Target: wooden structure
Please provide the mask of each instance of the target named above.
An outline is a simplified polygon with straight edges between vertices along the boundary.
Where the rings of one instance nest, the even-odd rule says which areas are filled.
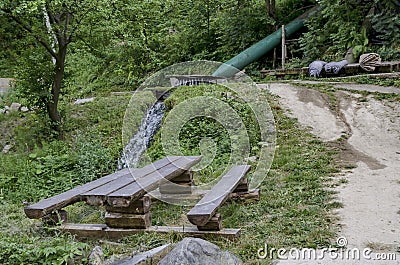
[[[368,72],[362,69],[359,63],[349,64],[347,65],[341,70],[340,75],[352,75],[370,73],[385,73],[396,72],[400,71],[400,62],[383,62],[378,66],[376,68],[373,72]],[[286,76],[304,75],[307,76],[309,75],[309,71],[308,67],[304,67],[300,68],[287,69],[265,70],[260,71],[262,77],[271,76],[275,76],[278,78],[283,78]],[[324,73],[324,77],[334,77],[338,75]]]
[[[39,202],[25,208],[25,214],[30,218],[35,219],[42,218],[43,222],[52,225],[62,223],[62,229],[82,237],[116,237],[145,231],[162,233],[175,232],[198,236],[213,235],[223,236],[231,239],[237,237],[240,233],[240,229],[222,229],[221,218],[217,211],[224,201],[228,199],[238,199],[242,198],[259,199],[259,190],[249,192],[247,179],[243,178],[251,167],[247,166],[235,166],[218,182],[188,214],[188,219],[198,227],[169,227],[151,226],[152,217],[150,212],[151,200],[147,193],[158,188],[161,195],[185,195],[192,193],[194,184],[193,175],[190,169],[202,159],[198,156],[187,157],[183,156],[170,156],[157,161],[142,168],[134,169],[124,169]],[[92,206],[105,206],[105,224],[73,224],[67,223],[67,213],[63,208],[74,203],[83,201]],[[210,202],[203,205],[204,202]]]
[[[223,176],[217,184],[191,209],[187,215],[188,219],[192,224],[196,225],[199,230],[221,230],[222,224],[221,215],[216,212],[221,206],[228,198],[231,193],[242,183],[246,186],[247,181],[243,181],[244,177],[249,170],[251,166],[245,165],[243,166],[234,166],[227,174]],[[240,187],[243,192],[243,185]],[[247,188],[248,191],[248,185]]]

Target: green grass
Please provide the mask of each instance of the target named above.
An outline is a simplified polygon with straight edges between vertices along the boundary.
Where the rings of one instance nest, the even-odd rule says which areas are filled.
[[[165,243],[176,242],[182,239],[182,235],[172,233],[167,235],[151,234],[145,233],[124,238],[114,245],[105,240],[100,242],[96,240],[78,241],[71,236],[61,234],[52,229],[38,227],[38,222],[24,217],[22,201],[35,201],[53,195],[90,180],[115,171],[116,160],[122,150],[121,137],[124,109],[129,100],[127,96],[101,96],[93,102],[80,106],[66,104],[64,108],[66,137],[65,141],[47,141],[40,137],[35,137],[42,127],[39,117],[29,113],[21,122],[20,117],[11,117],[0,120],[1,126],[7,126],[10,134],[18,142],[10,154],[0,154],[0,161],[3,170],[0,174],[1,187],[0,222],[0,264],[39,264],[44,260],[57,263],[57,258],[74,259],[77,264],[86,264],[89,251],[96,245],[103,247],[106,257],[113,255],[129,255],[134,252],[147,250]],[[242,236],[234,242],[219,238],[210,239],[217,245],[236,254],[247,264],[267,263],[271,261],[257,259],[257,250],[266,243],[272,247],[321,247],[329,245],[336,232],[336,226],[330,213],[330,209],[341,206],[332,201],[332,194],[326,188],[326,179],[334,177],[338,170],[334,163],[335,151],[301,128],[295,120],[287,117],[277,104],[276,98],[266,94],[259,96],[268,100],[274,113],[277,129],[277,147],[272,167],[261,186],[261,201],[252,203],[232,202],[225,204],[221,209],[224,228],[242,228]],[[188,225],[185,215],[189,208],[157,202],[152,205],[153,225]],[[68,206],[72,222],[93,223],[103,221],[104,211],[81,204]],[[212,136],[220,141],[217,151],[221,158],[216,160],[204,175],[217,175],[225,164],[222,158],[229,149],[225,149],[224,134],[221,128]],[[234,99],[225,99],[247,119],[246,126],[250,132],[253,148],[258,142],[257,134],[258,130],[243,103]],[[180,101],[198,94],[200,90],[183,88],[174,92],[176,96],[171,98],[167,103],[171,108]],[[204,128],[194,131],[202,136],[214,128],[212,123],[206,123]],[[151,151],[154,159],[162,155],[157,146],[157,138]],[[200,150],[193,147],[199,142],[187,142],[188,152],[196,153]],[[215,91],[203,86],[201,93],[208,93],[213,96],[221,96]],[[24,148],[23,134],[30,135],[30,148]],[[182,136],[182,140],[190,138]],[[256,147],[252,152],[257,153]]]

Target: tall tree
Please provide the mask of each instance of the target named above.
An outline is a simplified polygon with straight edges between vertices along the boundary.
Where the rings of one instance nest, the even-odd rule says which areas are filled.
[[[34,47],[42,47],[51,58],[53,69],[51,74],[51,86],[47,88],[49,95],[43,98],[48,115],[52,122],[55,129],[60,130],[61,117],[58,109],[58,105],[60,94],[62,88],[65,69],[65,61],[69,44],[73,41],[81,26],[85,23],[85,19],[92,13],[98,9],[99,1],[56,0],[3,0],[0,4],[0,14],[7,17],[27,33],[27,39],[35,42]],[[41,52],[38,48],[32,52]],[[42,77],[48,81],[49,77]],[[36,91],[40,94],[44,91]]]
[[[274,0],[265,0],[268,14],[272,19],[276,20],[276,1]]]

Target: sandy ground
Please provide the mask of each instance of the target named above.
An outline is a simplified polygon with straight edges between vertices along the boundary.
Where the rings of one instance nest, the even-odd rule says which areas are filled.
[[[366,260],[361,257],[361,261],[353,259],[340,260],[328,258],[321,260],[276,261],[277,264],[400,264],[400,189],[400,103],[386,100],[375,100],[372,95],[366,97],[358,94],[356,90],[385,93],[400,93],[400,89],[393,87],[383,87],[368,85],[344,84],[333,84],[338,90],[334,93],[335,100],[330,99],[327,95],[318,91],[285,83],[273,83],[259,86],[268,90],[279,97],[280,104],[287,110],[288,115],[297,118],[299,123],[310,129],[312,133],[319,137],[324,141],[338,145],[338,138],[344,139],[339,145],[342,151],[340,157],[344,164],[356,165],[356,167],[343,173],[348,182],[337,187],[337,200],[344,204],[338,212],[340,231],[339,235],[346,238],[348,249],[358,248],[362,251],[366,248],[373,250],[371,260]],[[377,261],[379,253],[396,253],[396,261]]]

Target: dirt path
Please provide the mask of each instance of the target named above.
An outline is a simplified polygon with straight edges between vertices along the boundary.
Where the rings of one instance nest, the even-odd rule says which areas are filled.
[[[340,157],[344,164],[349,165],[353,164],[357,167],[345,172],[346,183],[339,186],[336,190],[338,191],[337,200],[343,204],[343,208],[338,210],[341,230],[339,234],[347,239],[347,247],[363,249],[368,247],[376,253],[384,252],[388,253],[399,251],[400,247],[400,103],[386,100],[376,100],[372,95],[364,96],[350,90],[378,91],[382,93],[400,93],[400,88],[385,88],[377,86],[349,85],[344,84],[334,85],[338,90],[328,95],[319,91],[285,83],[273,83],[260,86],[279,96],[281,105],[286,109],[289,115],[298,119],[299,123],[310,128],[311,132],[325,141],[340,147],[342,151]],[[354,261],[340,262],[333,260],[326,260],[322,262],[285,262],[281,261],[277,264],[400,264],[400,257],[397,252],[397,261],[371,261],[358,263]]]

